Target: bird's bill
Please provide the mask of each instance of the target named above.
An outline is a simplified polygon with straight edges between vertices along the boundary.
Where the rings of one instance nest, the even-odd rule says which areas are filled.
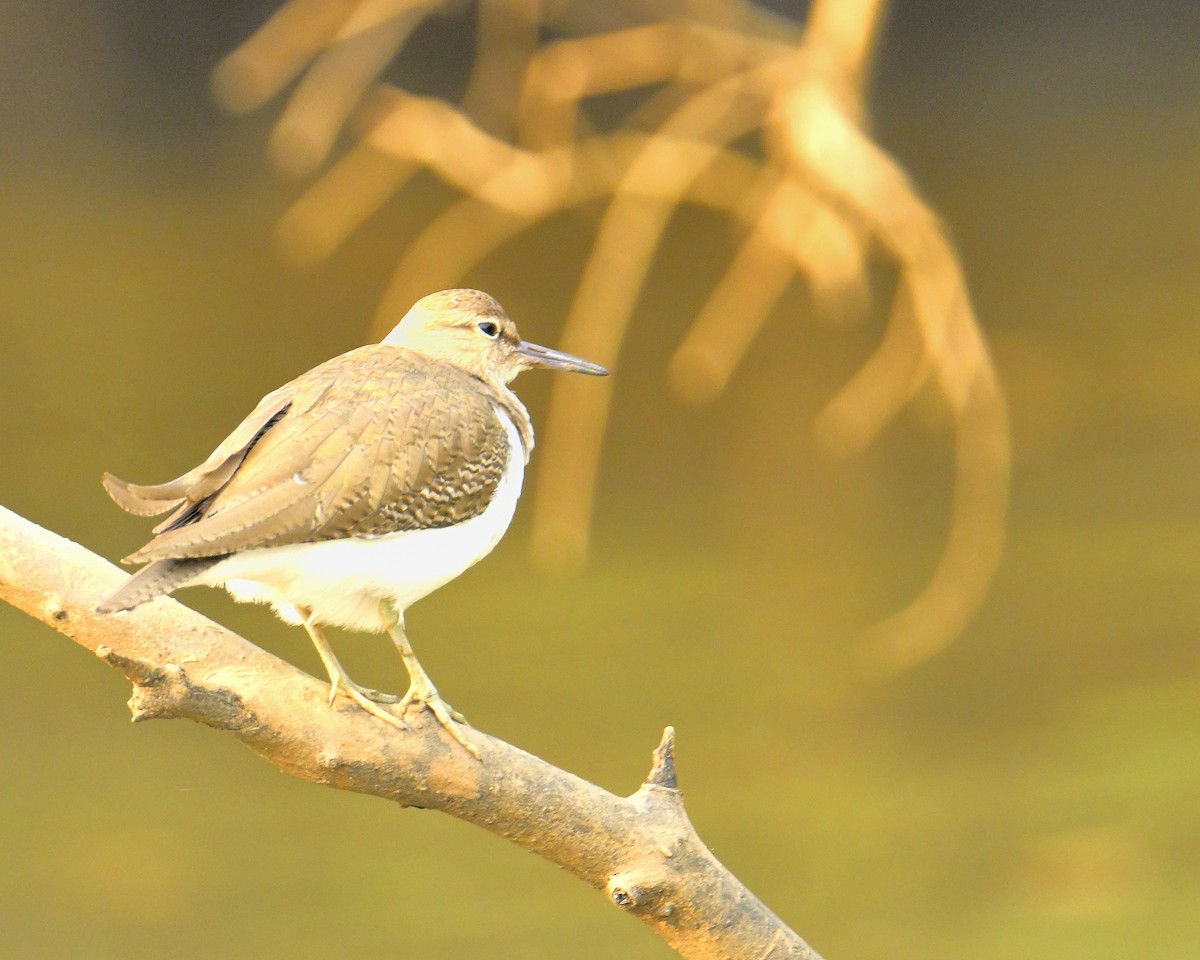
[[[602,366],[569,354],[528,342],[522,341],[516,348],[516,353],[532,365],[565,371],[597,376],[606,376],[610,372]]]

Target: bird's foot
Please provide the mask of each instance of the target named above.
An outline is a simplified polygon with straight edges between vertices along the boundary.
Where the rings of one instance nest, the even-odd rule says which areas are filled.
[[[398,703],[400,698],[394,695],[381,693],[372,689],[360,686],[347,678],[341,678],[338,683],[331,684],[330,706],[332,706],[339,690],[370,714],[407,732],[411,732],[412,728],[408,726],[400,716],[391,712],[380,705]]]
[[[399,702],[401,698],[397,695],[383,692],[357,684],[350,680],[349,685],[351,687],[364,697],[372,702],[386,704],[395,704]]]
[[[403,612],[392,602],[381,600],[380,605],[381,620],[396,646],[404,662],[411,681],[409,689],[399,704],[399,712],[403,714],[411,703],[426,706],[447,733],[478,761],[482,758],[477,746],[469,740],[459,726],[467,722],[463,715],[449,706],[442,698],[412,650],[404,631]]]
[[[308,608],[296,608],[303,618],[303,624],[324,664],[330,678],[329,703],[332,707],[340,690],[367,712],[391,724],[407,731],[411,730],[397,714],[392,714],[377,704],[396,704],[400,699],[394,695],[382,693],[354,682],[337,659],[320,626]]]
[[[477,746],[468,739],[459,726],[466,723],[465,716],[451,707],[430,683],[421,684],[414,682],[402,699],[400,708],[403,713],[411,703],[426,707],[434,716],[451,737],[476,759],[481,759],[481,754]]]

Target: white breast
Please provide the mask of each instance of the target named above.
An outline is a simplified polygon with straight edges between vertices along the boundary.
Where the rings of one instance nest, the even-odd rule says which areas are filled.
[[[509,417],[497,409],[508,436],[510,455],[507,469],[484,513],[451,527],[400,532],[373,538],[354,538],[249,550],[235,554],[206,571],[195,583],[226,587],[239,602],[269,602],[284,621],[295,624],[302,622],[296,607],[310,608],[319,621],[357,630],[383,630],[378,603],[387,599],[400,611],[454,578],[491,552],[509,527],[522,487],[525,458],[519,433]]]

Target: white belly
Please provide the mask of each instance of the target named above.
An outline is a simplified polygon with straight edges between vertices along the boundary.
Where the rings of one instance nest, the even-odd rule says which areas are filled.
[[[508,417],[501,413],[509,438],[511,455],[508,468],[484,513],[451,527],[393,533],[373,538],[351,538],[242,551],[208,569],[193,583],[226,587],[237,601],[271,603],[282,620],[295,624],[303,622],[297,607],[310,608],[318,621],[357,630],[379,631],[385,627],[379,612],[380,601],[390,601],[399,612],[457,576],[491,552],[509,527],[522,486],[525,460],[520,437]]]

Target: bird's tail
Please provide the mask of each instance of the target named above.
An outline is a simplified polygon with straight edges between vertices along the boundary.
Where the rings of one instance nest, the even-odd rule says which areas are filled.
[[[224,558],[223,556],[180,559],[169,558],[152,561],[138,571],[116,592],[96,608],[98,613],[105,614],[132,609],[161,595],[167,594],[184,585]]]

